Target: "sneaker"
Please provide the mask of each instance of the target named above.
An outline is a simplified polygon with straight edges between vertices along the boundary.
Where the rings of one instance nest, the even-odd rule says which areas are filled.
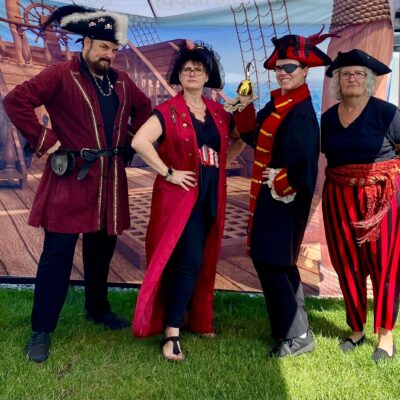
[[[37,363],[40,363],[44,361],[49,357],[50,351],[50,346],[51,340],[49,332],[33,332],[28,344],[28,350],[27,355],[28,359]]]
[[[297,356],[305,353],[310,352],[316,347],[316,343],[313,338],[311,331],[309,330],[306,337],[304,338],[299,337],[290,339],[286,339],[280,342],[280,344],[270,351],[269,354],[270,357],[276,357]]]
[[[102,324],[107,328],[113,330],[118,330],[129,327],[130,323],[125,319],[110,311],[108,311],[101,317],[95,317],[90,314],[87,311],[86,315],[86,319],[93,322],[97,324]]]

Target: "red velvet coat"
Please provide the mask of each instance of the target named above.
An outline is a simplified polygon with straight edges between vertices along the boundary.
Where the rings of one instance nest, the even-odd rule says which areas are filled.
[[[163,271],[187,222],[198,196],[198,187],[190,188],[189,192],[176,185],[168,182],[162,176],[157,176],[154,184],[151,213],[147,232],[146,245],[148,268],[139,295],[135,311],[133,325],[133,332],[135,336],[143,337],[158,333],[162,330],[165,308],[166,294],[166,288],[162,286],[161,281]],[[206,105],[212,116],[221,138],[219,182],[217,215],[206,241],[202,268],[198,278],[188,313],[188,326],[193,332],[202,333],[213,333],[213,294],[216,268],[221,246],[224,225],[226,197],[226,174],[225,169],[228,144],[230,115],[226,112],[220,104],[204,99]],[[189,111],[181,93],[156,108],[163,114],[166,127],[165,138],[158,147],[159,155],[166,165],[178,170],[195,170],[198,177],[199,169],[199,155],[195,132],[192,123]]]
[[[72,60],[50,66],[36,76],[13,89],[4,99],[4,107],[11,120],[26,139],[39,157],[59,140],[62,146],[76,150],[83,148],[107,148],[102,118],[95,89],[87,76],[80,71],[80,57]],[[108,234],[120,234],[130,224],[126,176],[123,157],[103,157],[95,162],[86,177],[82,181],[77,181],[77,174],[83,163],[82,159],[76,158],[77,167],[69,177],[58,177],[51,172],[49,159],[47,162],[33,204],[28,224],[36,227],[41,226],[53,232],[68,233],[93,232],[107,226]],[[133,133],[149,118],[151,111],[151,101],[141,92],[124,72],[114,71],[117,75],[115,90],[119,100],[119,106],[115,119],[113,138],[113,146],[122,146],[130,143]],[[51,120],[52,129],[44,128],[39,122],[33,109],[41,105],[45,106]],[[130,116],[132,124],[128,135],[128,122]]]

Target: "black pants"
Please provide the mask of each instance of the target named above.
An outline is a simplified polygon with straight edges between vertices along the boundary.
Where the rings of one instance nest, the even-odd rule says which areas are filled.
[[[194,208],[182,234],[167,265],[166,274],[163,278],[169,281],[169,292],[166,310],[165,322],[165,326],[176,327],[180,327],[184,314],[193,293],[198,275],[202,266],[205,240],[212,223],[212,219],[206,206],[197,204]]]
[[[67,234],[45,231],[45,236],[43,250],[39,263],[36,277],[32,315],[32,330],[50,332],[54,331],[67,294],[75,249],[79,234]],[[105,229],[96,232],[83,234],[83,260],[85,284],[85,308],[94,319],[101,318],[104,313],[111,310],[107,299],[107,281],[110,262],[115,249],[117,237],[108,235]]]
[[[308,318],[305,308],[304,295],[299,272],[296,265],[288,266],[276,265],[258,261],[253,259],[253,263],[258,274],[264,294],[272,332],[272,336],[277,340],[291,339],[299,336],[305,333],[309,328]]]

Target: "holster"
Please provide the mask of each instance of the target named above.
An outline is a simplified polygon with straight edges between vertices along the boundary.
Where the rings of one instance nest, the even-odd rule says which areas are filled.
[[[73,152],[67,149],[61,148],[51,155],[51,167],[54,174],[60,177],[65,176],[69,176],[72,172],[75,166],[75,157]]]

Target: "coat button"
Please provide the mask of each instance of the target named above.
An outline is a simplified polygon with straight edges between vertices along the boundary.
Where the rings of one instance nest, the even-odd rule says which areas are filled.
[[[185,118],[186,117],[186,113],[182,113],[182,117]]]
[[[188,153],[188,156],[191,157],[193,156],[193,153]]]
[[[183,123],[182,125],[184,128],[187,127],[187,123]]]
[[[185,142],[188,142],[190,140],[187,138],[185,138]]]

